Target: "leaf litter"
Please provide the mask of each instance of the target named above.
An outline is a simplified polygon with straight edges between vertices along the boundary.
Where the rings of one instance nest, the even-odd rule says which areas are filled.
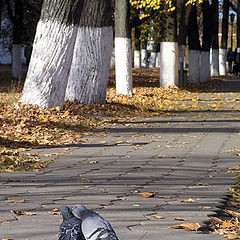
[[[66,102],[62,110],[58,107],[47,110],[41,110],[35,106],[29,106],[20,104],[17,110],[15,106],[19,98],[24,83],[11,78],[9,73],[0,73],[0,79],[2,83],[0,91],[0,172],[29,171],[36,170],[46,167],[54,158],[42,160],[37,154],[25,153],[35,147],[40,147],[66,145],[74,143],[82,143],[86,141],[85,137],[94,134],[90,130],[94,129],[101,125],[120,122],[124,123],[140,117],[146,117],[158,115],[169,116],[172,111],[190,111],[194,110],[213,111],[221,111],[225,109],[236,111],[240,111],[239,98],[234,92],[229,92],[227,99],[224,93],[215,91],[221,83],[225,81],[227,77],[221,77],[213,78],[210,82],[199,85],[192,85],[185,88],[172,87],[164,88],[159,88],[159,69],[133,69],[133,75],[134,93],[132,97],[128,96],[116,95],[115,86],[114,71],[110,71],[110,77],[109,86],[107,92],[107,102],[105,105],[97,104],[91,106],[74,102]],[[240,118],[229,113],[222,116],[227,118],[236,119]],[[196,118],[201,118],[203,114],[196,114]],[[204,113],[205,118],[207,118],[206,114]],[[238,155],[237,151],[233,151]]]

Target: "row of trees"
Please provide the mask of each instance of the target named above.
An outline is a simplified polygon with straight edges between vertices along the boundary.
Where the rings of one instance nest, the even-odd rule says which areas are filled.
[[[23,43],[29,43],[33,41],[36,26],[39,19],[40,14],[41,10],[42,0],[35,1],[33,0],[0,0],[0,19],[3,21],[7,19],[11,22],[12,27],[8,30],[8,23],[5,30],[5,36],[0,35],[4,38],[4,37],[8,36],[12,37],[11,38],[11,46],[7,46],[12,53],[12,75],[17,78],[22,77],[22,68],[21,59],[22,55],[21,52]]]
[[[113,35],[114,34],[116,82],[116,94],[132,95],[132,68],[131,33],[134,28],[136,36],[135,46],[139,46],[139,26],[146,22],[154,24],[150,29],[155,29],[153,36],[155,41],[154,50],[160,48],[160,86],[178,86],[179,72],[183,72],[183,62],[186,43],[188,43],[189,53],[189,83],[203,82],[209,80],[209,51],[212,46],[213,52],[212,75],[226,74],[225,56],[227,47],[229,9],[231,6],[234,10],[239,11],[239,5],[235,6],[228,0],[223,0],[222,9],[222,38],[220,50],[218,40],[219,4],[218,0],[212,0],[211,3],[207,0],[191,3],[187,0],[179,1],[175,0],[167,1],[156,0],[152,1],[146,0],[117,0],[113,1],[107,0],[96,1],[92,0],[44,0],[40,19],[38,23],[34,42],[32,56],[20,102],[31,104],[36,104],[41,108],[50,108],[58,106],[62,107],[65,100],[77,100],[86,104],[105,103],[111,54],[113,45]],[[199,15],[202,23],[201,38],[199,34]],[[14,0],[17,3],[26,0]],[[113,34],[113,20],[115,24]]]

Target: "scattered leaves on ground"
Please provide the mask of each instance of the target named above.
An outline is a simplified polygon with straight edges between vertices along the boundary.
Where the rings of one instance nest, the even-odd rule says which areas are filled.
[[[212,217],[209,225],[211,229],[210,233],[223,235],[225,238],[230,239],[240,239],[240,211],[239,213],[240,205],[240,189],[238,185],[237,184],[236,188],[232,188],[230,191],[231,195],[231,198],[229,199],[227,208],[222,210],[221,214],[217,217]]]
[[[145,198],[152,198],[156,196],[157,192],[143,192],[139,194],[141,196]]]
[[[12,200],[5,200],[6,203],[25,203],[28,201],[26,199],[22,199],[18,200],[10,199]]]
[[[152,218],[157,219],[163,219],[163,217],[162,216],[154,215],[153,214]]]
[[[181,223],[183,224],[179,224],[177,225],[171,226],[171,228],[182,229],[186,230],[187,231],[196,231],[201,227],[199,223]]]
[[[186,219],[179,217],[175,217],[174,220],[177,221],[188,221]]]
[[[190,198],[188,199],[183,199],[178,201],[181,202],[192,203],[196,203],[194,202],[196,201]]]
[[[227,79],[225,78],[215,78],[210,82],[185,88],[172,87],[164,88],[159,88],[159,69],[133,69],[133,77],[134,93],[132,97],[128,96],[116,95],[115,86],[114,71],[111,69],[110,76],[109,87],[107,91],[107,104],[86,105],[75,102],[66,102],[62,110],[58,107],[47,110],[41,110],[35,106],[29,106],[18,103],[18,108],[14,108],[20,96],[23,85],[23,81],[12,79],[10,72],[0,72],[0,79],[2,84],[0,90],[0,172],[22,171],[31,170],[42,168],[47,166],[49,162],[43,162],[36,158],[36,156],[27,155],[24,151],[29,150],[34,147],[64,145],[75,143],[84,142],[86,135],[94,134],[90,131],[101,124],[108,123],[124,122],[133,118],[145,116],[158,115],[167,115],[177,111],[208,111],[216,111],[226,109],[239,110],[240,106],[236,103],[240,100],[233,93],[231,98],[227,98],[222,91],[216,91],[217,86]],[[143,148],[135,146],[132,150],[139,150]]]
[[[58,208],[54,208],[53,210],[49,211],[48,210],[48,214],[53,215],[59,215],[60,213]]]

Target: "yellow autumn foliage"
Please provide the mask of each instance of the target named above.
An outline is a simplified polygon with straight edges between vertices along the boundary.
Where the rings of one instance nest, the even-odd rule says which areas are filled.
[[[137,9],[142,9],[140,10],[147,9],[151,8],[155,10],[159,9],[161,4],[164,1],[162,0],[130,0],[130,4]],[[169,5],[168,12],[176,10],[172,3],[174,2],[171,0],[165,0],[166,5]],[[195,4],[197,2],[201,3],[205,0],[188,0],[186,3],[186,5],[191,4]],[[181,1],[183,0],[179,0]]]

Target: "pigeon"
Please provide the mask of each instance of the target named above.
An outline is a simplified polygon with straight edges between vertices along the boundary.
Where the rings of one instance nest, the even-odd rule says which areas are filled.
[[[61,206],[60,208],[63,219],[63,221],[60,226],[59,229],[58,236],[58,240],[85,240],[85,239],[82,233],[81,226],[82,221],[74,216],[69,207],[67,206]]]
[[[73,206],[73,210],[72,211],[74,215],[82,220],[82,231],[84,236],[86,240],[119,240],[117,236],[109,222],[103,218],[98,214],[88,209],[84,206],[81,204],[77,204]]]

